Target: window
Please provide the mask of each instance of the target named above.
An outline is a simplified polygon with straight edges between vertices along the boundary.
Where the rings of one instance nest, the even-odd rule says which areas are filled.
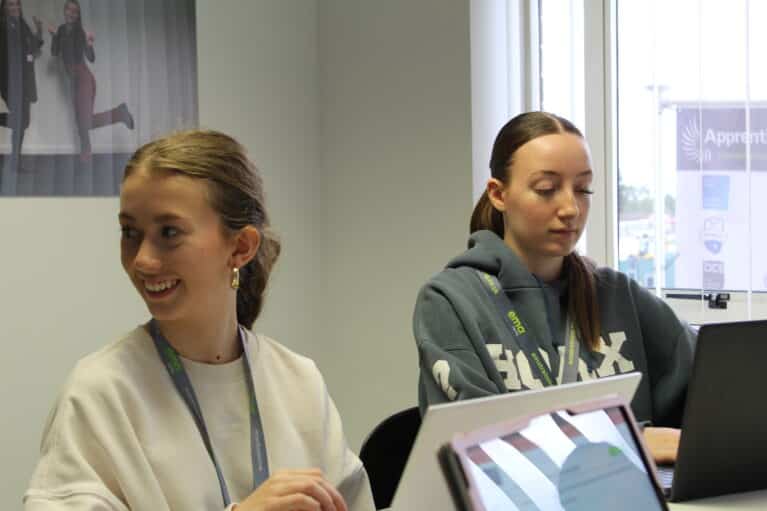
[[[583,4],[582,0],[543,0],[540,6],[540,61],[540,100],[542,109],[562,115],[579,126],[585,126],[584,81],[584,71]]]
[[[767,31],[760,30],[758,20],[767,19],[767,2],[756,0],[690,0],[637,2],[633,0],[538,0],[540,76],[532,81],[540,87],[540,107],[562,114],[582,126],[591,145],[596,168],[604,170],[604,197],[593,205],[586,251],[601,263],[610,264],[663,295],[681,315],[692,321],[703,321],[767,317],[767,245],[754,221],[767,217],[767,201],[759,200],[767,191],[767,69],[759,63],[760,50],[767,42]],[[731,296],[727,309],[716,308],[716,297],[725,292]]]
[[[764,298],[753,294],[767,291],[767,247],[753,225],[753,219],[764,218],[765,208],[758,198],[767,190],[767,74],[755,59],[767,39],[765,31],[753,30],[753,20],[764,19],[766,3],[752,0],[697,0],[636,2],[618,0],[612,5],[616,12],[617,86],[618,267],[649,287],[668,290],[699,290],[697,294],[715,297],[717,293],[729,291],[746,300],[746,317],[762,311],[750,309]]]

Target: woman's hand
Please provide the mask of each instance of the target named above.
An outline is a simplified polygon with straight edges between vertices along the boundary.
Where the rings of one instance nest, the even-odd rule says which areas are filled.
[[[55,26],[49,24],[47,28],[48,31],[51,36],[52,34],[52,36],[56,34],[57,30]]]
[[[347,511],[347,507],[341,495],[323,476],[321,471],[317,469],[293,470],[278,471],[270,477],[256,490],[244,500],[235,506],[235,511]]]
[[[89,46],[93,46],[95,38],[94,34],[91,32],[87,32],[86,37],[86,41],[88,45]]]
[[[38,34],[42,33],[42,28],[43,24],[41,19],[36,16],[32,16],[33,22],[36,28],[36,30]]]
[[[673,428],[651,427],[646,427],[643,431],[645,441],[652,456],[657,465],[672,464],[676,462],[677,454],[681,432],[681,430]]]

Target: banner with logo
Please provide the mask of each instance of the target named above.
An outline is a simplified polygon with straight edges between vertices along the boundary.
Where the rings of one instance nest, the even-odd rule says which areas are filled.
[[[676,224],[679,256],[676,260],[674,287],[713,290],[767,290],[767,245],[759,227],[759,219],[767,218],[767,197],[763,196],[767,188],[767,107],[753,107],[748,110],[749,122],[747,127],[747,111],[745,107],[706,105],[700,107],[677,107],[676,132],[677,191]],[[749,218],[753,219],[750,233]]]

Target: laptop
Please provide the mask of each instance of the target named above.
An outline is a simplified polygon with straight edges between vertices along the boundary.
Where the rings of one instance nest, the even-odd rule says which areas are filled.
[[[435,454],[442,444],[448,441],[458,432],[471,430],[549,409],[617,393],[626,403],[631,401],[641,378],[641,373],[635,372],[598,379],[488,397],[442,404],[429,407],[425,415],[409,456],[390,508],[395,511],[415,511],[452,509],[452,502],[445,481],[440,472]]]
[[[456,436],[439,450],[438,458],[457,511],[633,511],[663,511],[669,509],[655,475],[655,468],[629,407],[618,397],[588,401],[565,408],[557,408]]]
[[[669,490],[670,501],[680,501],[767,488],[767,407],[765,403],[765,368],[767,364],[767,320],[708,324],[700,327],[691,377],[688,387],[680,444]],[[668,487],[669,473],[660,466],[661,477]]]

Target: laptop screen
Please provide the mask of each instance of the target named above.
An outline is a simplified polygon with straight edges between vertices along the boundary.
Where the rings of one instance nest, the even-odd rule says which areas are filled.
[[[504,510],[536,511],[541,510],[635,510],[650,511],[663,509],[631,431],[620,408],[613,407],[573,415],[564,410],[536,417],[523,429],[470,446],[464,451],[468,458],[468,471],[486,511]]]

